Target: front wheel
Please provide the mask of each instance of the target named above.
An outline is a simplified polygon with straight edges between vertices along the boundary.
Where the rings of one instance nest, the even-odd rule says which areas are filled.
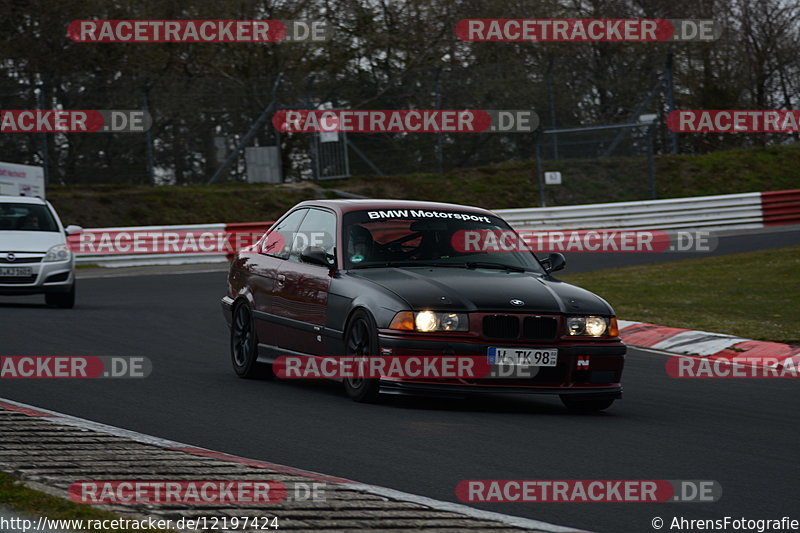
[[[246,303],[242,302],[234,308],[231,327],[231,357],[234,370],[240,378],[272,378],[274,375],[272,371],[272,365],[257,363],[257,352],[258,342],[252,313]]]
[[[573,395],[561,395],[560,398],[563,404],[570,410],[580,412],[595,412],[602,411],[610,407],[614,402],[616,398],[611,396],[584,398]]]
[[[357,310],[352,317],[345,337],[346,351],[346,356],[357,356],[372,357],[378,355],[378,341],[377,330],[370,315],[366,311]],[[379,397],[379,380],[360,377],[345,377],[343,381],[345,390],[350,398],[357,402],[370,403],[376,402]]]

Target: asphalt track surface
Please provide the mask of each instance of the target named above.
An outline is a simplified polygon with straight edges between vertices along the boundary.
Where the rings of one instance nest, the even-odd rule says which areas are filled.
[[[346,398],[337,382],[300,383],[240,380],[233,375],[228,356],[228,334],[218,306],[226,278],[223,272],[80,279],[77,308],[67,311],[43,307],[42,297],[0,297],[0,354],[5,355],[142,355],[150,358],[155,369],[149,378],[137,380],[0,380],[0,396],[131,430],[238,455],[280,463],[453,502],[456,483],[465,479],[700,479],[719,481],[724,493],[716,503],[605,504],[533,503],[472,504],[476,507],[604,533],[652,531],[652,518],[714,519],[726,516],[760,519],[798,515],[796,496],[800,490],[797,436],[800,407],[798,383],[785,380],[674,380],[665,375],[665,356],[630,348],[624,379],[625,396],[606,413],[586,415],[568,413],[556,398],[515,396],[468,399],[393,398],[380,405],[357,404]],[[800,243],[797,231],[731,237],[723,241],[718,253]],[[572,272],[616,264],[652,260],[625,254],[568,257]]]

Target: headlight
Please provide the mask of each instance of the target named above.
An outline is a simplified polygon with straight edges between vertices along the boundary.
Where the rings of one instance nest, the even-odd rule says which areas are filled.
[[[435,312],[427,310],[414,313],[409,311],[405,311],[397,313],[389,326],[389,329],[426,332],[443,331],[468,331],[468,319],[466,314]]]
[[[608,318],[596,316],[585,316],[583,317],[568,317],[566,321],[567,325],[567,334],[573,336],[591,336],[596,337],[605,336],[615,336],[618,334],[616,324],[616,318]]]
[[[415,326],[417,330],[425,332],[435,331],[439,325],[439,320],[437,314],[430,311],[423,311],[416,314],[415,321]]]
[[[47,252],[42,261],[47,262],[66,261],[71,257],[71,253],[65,244],[60,244],[51,247]]]

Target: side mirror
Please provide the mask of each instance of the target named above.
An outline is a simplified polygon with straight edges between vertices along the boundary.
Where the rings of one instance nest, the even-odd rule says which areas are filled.
[[[301,252],[300,257],[301,261],[312,264],[323,266],[330,268],[332,265],[329,255],[322,247],[314,246],[307,247]]]
[[[76,225],[68,225],[65,229],[66,236],[67,235],[69,235],[82,232],[83,230],[84,229],[80,226]]]
[[[555,252],[557,253],[550,253],[547,259],[546,259],[541,262],[545,265],[545,270],[549,273],[557,271],[564,269],[566,265],[566,261],[565,256],[561,253]]]

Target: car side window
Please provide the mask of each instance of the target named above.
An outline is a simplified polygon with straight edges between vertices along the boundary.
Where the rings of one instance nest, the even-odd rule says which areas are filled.
[[[265,254],[283,259],[288,259],[292,246],[292,239],[309,210],[306,208],[301,208],[291,213],[276,225],[265,237],[261,245],[261,252]]]
[[[292,247],[289,257],[290,261],[301,262],[300,255],[307,247],[320,247],[328,254],[333,255],[335,250],[336,242],[335,236],[336,232],[336,216],[331,212],[321,209],[311,208],[305,218],[302,222],[298,231],[293,237]]]

